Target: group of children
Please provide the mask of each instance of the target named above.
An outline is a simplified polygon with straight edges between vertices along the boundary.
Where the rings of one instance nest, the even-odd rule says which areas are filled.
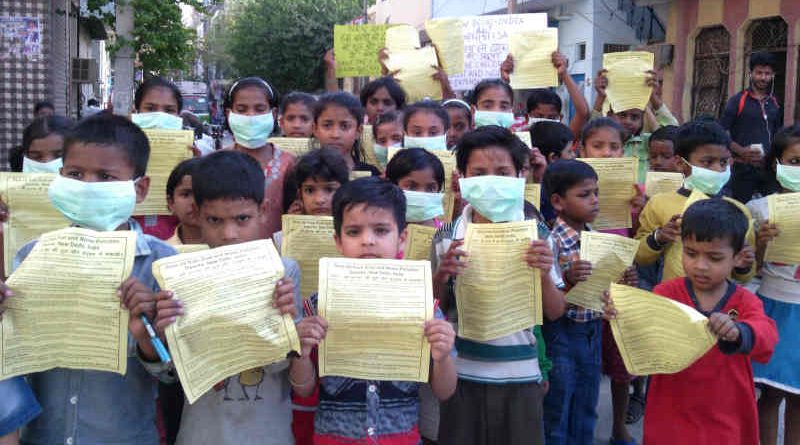
[[[689,305],[706,315],[719,344],[689,368],[673,375],[650,376],[644,413],[644,443],[754,444],[775,442],[779,405],[786,400],[786,444],[800,440],[800,343],[792,331],[800,319],[798,266],[763,262],[764,247],[781,229],[770,222],[766,197],[745,205],[719,195],[730,175],[730,138],[717,122],[699,119],[676,127],[656,88],[647,110],[615,110],[594,118],[566,72],[566,59],[555,53],[552,59],[579,110],[569,127],[561,123],[561,100],[550,90],[534,90],[527,103],[532,149],[512,133],[514,92],[504,79],[483,80],[466,100],[423,101],[407,105],[404,90],[389,76],[370,81],[359,98],[340,91],[316,97],[295,91],[281,101],[271,84],[257,77],[241,78],[229,87],[225,106],[232,147],[180,163],[169,177],[165,195],[172,215],[131,217],[132,206],[117,205],[121,198],[140,203],[150,191],[146,169],[150,145],[140,128],[176,128],[182,100],[174,84],[157,77],[138,87],[132,120],[103,113],[74,123],[55,117],[38,118],[25,132],[19,165],[21,171],[57,173],[49,192],[52,203],[76,225],[97,230],[130,230],[138,233],[133,274],[119,288],[120,303],[131,312],[127,375],[60,368],[0,382],[0,443],[179,444],[227,443],[313,444],[590,444],[594,441],[601,374],[610,376],[613,407],[612,444],[636,444],[626,426],[630,401],[643,391],[640,378],[634,396],[629,396],[631,381],[605,319],[616,317],[613,300],[604,294],[604,313],[566,303],[565,292],[591,275],[593,265],[580,257],[580,232],[590,230],[600,210],[597,172],[577,158],[638,157],[642,180],[647,170],[684,173],[683,188],[648,197],[640,184],[630,191],[634,227],[607,231],[641,240],[635,263],[618,280]],[[203,243],[212,248],[267,238],[280,245],[282,214],[333,216],[336,248],[343,257],[403,259],[408,223],[436,227],[430,258],[438,310],[423,332],[431,347],[430,382],[372,381],[316,374],[316,350],[330,326],[316,311],[316,296],[300,296],[299,267],[292,258],[282,258],[286,272],[271,297],[280,312],[294,316],[302,350],[285,360],[227,378],[192,404],[184,404],[175,372],[160,362],[138,315],[145,314],[161,334],[185,312],[181,299],[156,284],[151,271],[153,261],[176,253],[171,245]],[[539,233],[521,258],[508,257],[540,271],[544,323],[489,341],[459,338],[456,282],[467,266],[463,240],[469,224],[489,224],[533,219]],[[775,137],[768,164],[782,193],[800,191],[800,126],[785,129]],[[276,135],[310,139],[309,151],[298,158],[269,140]],[[537,208],[523,198],[524,182],[540,182],[543,192]],[[372,125],[376,165],[369,164],[362,138],[365,123]],[[450,150],[455,158],[456,170],[449,173],[435,153]],[[456,193],[453,214],[444,215],[444,190]],[[711,197],[683,209],[692,190]],[[1,285],[0,305],[14,299],[13,289]],[[742,287],[759,274],[758,297]],[[16,266],[32,251],[29,243],[13,259]],[[595,86],[602,95],[607,82],[601,71]],[[513,58],[503,64],[503,77],[513,70]],[[762,389],[757,403],[754,380]]]

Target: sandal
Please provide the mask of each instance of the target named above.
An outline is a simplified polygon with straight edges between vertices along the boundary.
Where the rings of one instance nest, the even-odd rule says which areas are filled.
[[[645,407],[645,401],[643,397],[633,394],[629,398],[629,403],[625,421],[626,424],[634,424],[639,422],[642,418],[644,413]]]

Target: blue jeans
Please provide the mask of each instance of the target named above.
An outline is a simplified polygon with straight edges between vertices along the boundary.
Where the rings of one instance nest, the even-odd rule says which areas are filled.
[[[589,445],[593,443],[594,431],[598,416],[596,410],[598,400],[601,375],[601,320],[579,323],[563,317],[556,321],[544,323],[543,332],[547,346],[547,354],[554,364],[550,374],[550,388],[544,400],[544,413],[545,439],[546,445]]]
[[[5,401],[0,406],[0,437],[15,431],[19,429],[41,413],[41,408],[33,393],[27,383],[22,377],[15,377],[0,381],[0,393]]]

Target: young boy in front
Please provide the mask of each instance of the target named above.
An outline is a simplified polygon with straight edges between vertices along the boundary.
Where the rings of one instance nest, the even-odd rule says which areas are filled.
[[[544,316],[555,320],[564,312],[563,284],[555,261],[549,231],[539,213],[531,206],[525,206],[522,191],[521,175],[528,149],[512,132],[497,126],[484,126],[463,136],[456,153],[458,169],[462,178],[461,196],[468,204],[454,221],[441,227],[433,239],[434,290],[451,322],[458,324],[455,289],[455,281],[465,267],[463,241],[468,224],[487,224],[532,219],[537,221],[538,240],[532,241],[525,258],[508,258],[509,261],[525,261],[531,269],[540,269]],[[486,342],[473,341],[460,337],[456,338],[458,385],[455,396],[441,404],[439,438],[440,445],[543,444],[542,405],[544,394],[536,340],[531,328]],[[466,187],[468,178],[472,184]]]
[[[601,374],[601,313],[570,304],[564,317],[545,323],[543,331],[553,365],[550,375],[550,390],[544,400],[547,444],[592,443],[597,418],[596,407],[598,399]],[[589,229],[599,212],[598,177],[590,165],[576,160],[559,160],[549,165],[544,175],[543,188],[558,215],[553,227],[553,233],[558,253],[557,260],[568,288],[586,280],[592,271],[592,264],[579,258],[581,232]],[[636,284],[635,268],[631,266],[621,278],[625,282]]]
[[[683,215],[680,235],[683,244],[682,261],[686,276],[662,283],[654,288],[655,293],[692,307],[709,318],[709,330],[718,337],[717,345],[686,369],[677,373],[650,376],[644,422],[644,443],[650,445],[681,443],[706,444],[755,444],[759,443],[758,422],[751,359],[765,364],[770,358],[778,339],[775,323],[764,312],[762,302],[758,297],[729,279],[744,251],[745,236],[749,229],[749,219],[733,201],[714,198],[693,203]],[[616,316],[612,301],[605,308],[606,317]]]
[[[729,180],[731,159],[730,138],[723,128],[716,122],[705,120],[694,120],[681,125],[676,132],[674,145],[679,168],[684,175],[684,186],[673,193],[662,193],[652,197],[644,207],[639,217],[639,225],[635,238],[641,240],[635,261],[639,265],[654,264],[661,256],[665,257],[662,280],[666,281],[684,275],[680,261],[670,259],[679,257],[677,252],[668,253],[669,249],[680,249],[672,244],[680,241],[680,218],[687,200],[694,189],[710,197],[721,196],[722,189]],[[732,277],[741,283],[747,283],[755,274],[755,254],[751,246],[755,246],[755,236],[752,228],[748,228],[745,240],[745,253],[737,257],[738,262],[732,273]],[[730,198],[722,197],[737,206],[751,221],[750,212],[744,205]]]
[[[294,443],[291,428],[290,382],[296,391],[312,391],[313,367],[307,358],[294,357],[288,360],[249,370],[225,379],[195,402],[184,406],[176,444],[231,444],[260,443],[281,445]],[[264,202],[264,174],[257,162],[247,154],[231,151],[220,151],[202,158],[192,171],[192,184],[203,240],[212,248],[258,240],[266,217]],[[273,295],[263,296],[272,299],[280,312],[298,317],[302,303],[299,293],[300,271],[295,261],[284,258],[285,275],[277,284]],[[183,306],[179,297],[165,291],[158,298],[156,327],[161,332],[183,314]]]
[[[21,436],[21,442],[28,444],[76,443],[95,444],[160,444],[156,426],[156,382],[149,374],[166,375],[169,369],[159,360],[139,315],[145,314],[150,320],[154,319],[158,287],[151,271],[153,261],[175,254],[173,248],[151,236],[143,234],[140,226],[131,216],[136,203],[145,199],[150,184],[146,172],[150,149],[146,135],[126,118],[107,114],[100,114],[81,121],[65,138],[62,169],[48,190],[51,203],[74,225],[99,231],[130,230],[136,233],[136,253],[131,277],[122,283],[118,292],[122,305],[130,311],[127,373],[123,376],[110,372],[58,368],[28,375],[27,382],[41,405],[43,413],[28,423]],[[4,412],[24,393],[17,385],[0,397],[0,412]],[[25,260],[35,245],[35,240],[20,249],[15,260],[15,267]],[[13,291],[0,283],[0,290],[5,298],[13,299]]]
[[[419,402],[418,395],[419,384],[414,382],[390,381],[372,381],[334,376],[321,377],[319,393],[320,401],[315,420],[314,445],[362,443],[384,443],[396,445],[416,445],[421,442],[417,426]],[[394,259],[403,251],[406,238],[405,197],[402,190],[385,179],[371,177],[354,180],[344,185],[334,194],[333,209],[336,247],[343,256],[349,258],[371,258]],[[436,319],[426,322],[424,334],[430,344],[432,361],[429,384],[438,399],[445,400],[453,394],[456,386],[456,373],[451,352],[455,335],[453,329],[437,308]],[[303,319],[297,326],[300,337],[303,357],[309,357],[313,348],[324,338],[328,328],[327,321],[318,315]],[[310,304],[315,307],[317,295],[312,295]]]

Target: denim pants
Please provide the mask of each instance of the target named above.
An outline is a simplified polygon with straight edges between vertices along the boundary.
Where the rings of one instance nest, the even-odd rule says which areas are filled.
[[[573,321],[564,316],[557,321],[544,323],[543,329],[548,357],[553,361],[553,367],[549,374],[550,388],[544,400],[544,409],[545,441],[547,445],[592,445],[595,427],[598,418],[596,408],[598,401],[601,372],[601,320],[595,320],[583,323]]]

